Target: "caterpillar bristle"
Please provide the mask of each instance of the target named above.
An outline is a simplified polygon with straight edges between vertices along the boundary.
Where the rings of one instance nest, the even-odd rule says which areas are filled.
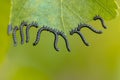
[[[77,28],[75,28],[70,31],[70,35],[73,35],[77,30]]]

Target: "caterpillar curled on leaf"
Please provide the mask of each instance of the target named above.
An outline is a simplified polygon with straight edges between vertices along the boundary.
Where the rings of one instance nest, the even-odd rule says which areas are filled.
[[[104,29],[107,29],[107,26],[106,26],[104,21],[102,17],[98,16],[96,16],[92,19],[95,20],[100,20],[101,23]]]

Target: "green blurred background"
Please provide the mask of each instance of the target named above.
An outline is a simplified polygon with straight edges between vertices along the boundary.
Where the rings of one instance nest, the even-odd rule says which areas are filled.
[[[75,34],[74,36],[68,36],[71,49],[70,53],[66,50],[64,41],[60,36],[58,47],[59,45],[60,51],[61,52],[56,52],[54,49],[53,44],[54,36],[48,32],[46,32],[42,33],[41,41],[39,43],[36,47],[33,47],[32,44],[33,43],[36,36],[36,31],[34,28],[31,32],[30,30],[31,39],[29,43],[28,44],[20,45],[20,40],[19,33],[17,33],[18,42],[18,46],[17,47],[13,47],[12,37],[11,36],[7,36],[7,25],[9,24],[10,4],[10,0],[0,0],[0,35],[1,33],[0,40],[0,80],[120,80],[120,16],[118,16],[114,19],[110,21],[106,21],[107,26],[109,26],[107,30],[104,30],[99,22],[100,21],[90,21],[92,22],[88,23],[93,25],[98,29],[103,30],[104,33],[101,35],[96,34],[87,29],[83,29],[82,31],[87,39],[91,45],[92,46],[86,47],[81,40],[78,35]]]

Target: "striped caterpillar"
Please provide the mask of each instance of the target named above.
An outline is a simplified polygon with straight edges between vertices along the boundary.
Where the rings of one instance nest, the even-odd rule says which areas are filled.
[[[26,24],[28,23],[23,21],[18,28],[18,26],[16,26],[13,28],[12,29],[12,25],[9,25],[8,28],[8,34],[9,36],[12,31],[13,43],[14,41],[14,46],[17,46],[16,32],[20,30],[21,44],[24,44],[24,38],[23,27],[26,27],[26,43],[28,43],[30,39],[29,32],[29,31],[31,27],[38,28],[38,24],[35,22],[30,23],[32,24]],[[47,26],[44,26],[40,28],[37,32],[36,39],[33,44],[33,46],[35,46],[39,43],[40,39],[40,36],[43,31],[48,31],[54,34],[55,37],[54,42],[54,47],[56,51],[59,51],[59,48],[57,47],[58,41],[58,36],[61,36],[64,40],[65,41],[67,50],[70,52],[70,48],[69,45],[68,40],[64,32],[56,30],[56,29],[51,28]],[[70,31],[70,35],[73,35],[74,33],[78,34],[81,38],[83,42],[86,46],[89,46],[89,44],[86,40],[83,35],[80,31],[82,28],[87,28],[94,32],[94,33],[101,34],[102,32],[102,31],[94,29],[91,25],[85,24],[79,24],[78,27],[75,28]],[[104,29],[105,27],[105,29],[108,27],[106,27],[103,19],[99,16],[96,16],[92,19],[95,20],[100,20],[101,23]],[[13,31],[11,30],[13,29]]]

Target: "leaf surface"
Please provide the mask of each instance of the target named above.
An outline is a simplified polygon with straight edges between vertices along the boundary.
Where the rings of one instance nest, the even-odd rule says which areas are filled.
[[[69,31],[74,28],[80,23],[86,23],[90,21],[97,15],[101,16],[102,17],[106,20],[109,20],[115,18],[117,14],[116,10],[117,8],[117,6],[114,0],[21,0],[12,0],[11,16],[10,23],[11,24],[14,26],[19,26],[22,21],[28,21],[26,22],[30,23],[34,21],[38,23],[41,28],[43,25],[54,28],[58,30],[60,30],[65,31],[63,32]]]

